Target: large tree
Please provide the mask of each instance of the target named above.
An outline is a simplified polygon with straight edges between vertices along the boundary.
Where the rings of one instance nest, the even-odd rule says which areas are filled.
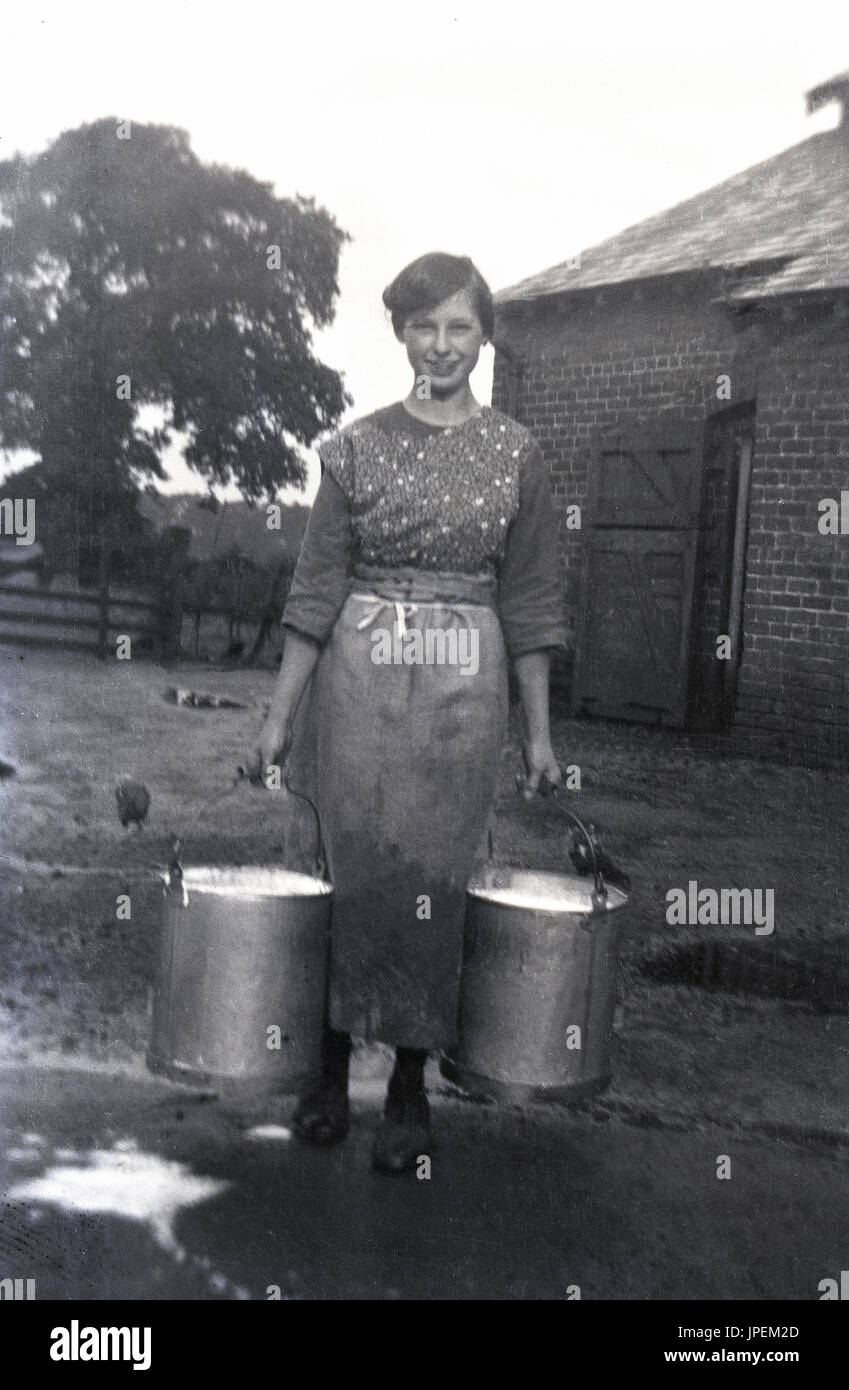
[[[65,496],[83,532],[97,534],[114,518],[131,511],[139,489],[165,477],[162,458],[174,430],[186,432],[185,461],[212,486],[235,483],[247,500],[262,501],[286,484],[303,484],[307,470],[300,450],[337,422],[349,400],[339,375],[314,356],[312,332],[334,318],[339,250],[347,237],[329,213],[305,197],[276,197],[272,186],[241,170],[200,163],[182,130],[105,119],[62,134],[42,154],[0,162],[0,446],[33,448],[40,456],[39,472],[53,496]],[[164,409],[164,426],[142,428],[137,409],[148,404]]]

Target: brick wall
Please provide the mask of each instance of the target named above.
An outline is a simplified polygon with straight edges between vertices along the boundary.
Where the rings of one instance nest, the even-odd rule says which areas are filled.
[[[772,740],[816,758],[823,754],[845,762],[849,749],[849,535],[824,536],[819,533],[819,501],[849,487],[849,344],[845,326],[828,322],[812,330],[788,334],[770,350],[759,390],[744,615],[745,646],[738,696],[737,726],[750,729],[754,738]]]
[[[521,366],[514,415],[536,435],[551,470],[553,492],[561,514],[572,501],[585,508],[596,430],[654,421],[660,413],[707,422],[703,568],[698,591],[694,646],[703,667],[714,652],[721,576],[711,572],[710,555],[718,527],[727,524],[728,455],[711,451],[711,427],[719,413],[752,401],[757,411],[744,616],[744,652],[738,689],[736,729],[756,745],[765,738],[806,753],[846,754],[849,593],[849,537],[819,536],[817,503],[849,484],[849,333],[831,320],[831,306],[790,323],[778,312],[739,317],[711,301],[722,291],[719,276],[704,274],[571,296],[516,315],[512,309],[500,313],[495,337]],[[560,529],[567,607],[574,626],[580,597],[582,542],[589,519],[585,512],[582,532]],[[492,404],[510,410],[510,366],[501,352],[497,356]],[[717,399],[717,376],[731,377],[731,400]]]

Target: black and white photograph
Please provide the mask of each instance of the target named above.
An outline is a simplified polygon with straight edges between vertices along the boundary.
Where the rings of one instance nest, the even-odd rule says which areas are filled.
[[[156,1320],[214,1302],[223,1336],[240,1303],[553,1302],[567,1348],[594,1327],[625,1369],[687,1363],[812,1366],[818,1338],[801,1305],[849,1301],[849,25],[837,3],[746,0],[735,7],[448,3],[149,3],[134,9],[85,0],[6,8],[0,118],[0,1301],[12,1344],[50,1375],[96,1363],[163,1374],[177,1363]],[[614,1344],[637,1308],[664,1320],[648,1348]],[[252,1319],[276,1345],[299,1310]],[[43,1303],[46,1331],[22,1331]]]

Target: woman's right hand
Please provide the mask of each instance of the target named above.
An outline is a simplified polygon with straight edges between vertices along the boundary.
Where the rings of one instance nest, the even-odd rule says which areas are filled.
[[[293,629],[287,629],[283,656],[273,697],[249,766],[250,779],[267,785],[267,771],[270,766],[282,767],[289,753],[293,737],[293,721],[322,648],[316,639],[306,636]]]
[[[248,772],[252,780],[261,780],[264,784],[269,766],[283,766],[291,747],[293,732],[291,721],[270,716],[266,719],[259,736],[258,745],[248,765]]]

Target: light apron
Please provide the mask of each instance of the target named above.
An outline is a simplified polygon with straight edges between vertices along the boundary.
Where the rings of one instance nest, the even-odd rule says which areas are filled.
[[[289,765],[292,788],[305,790],[316,801],[333,894],[328,1019],[331,1027],[396,1046],[434,1049],[454,1042],[468,879],[483,841],[496,792],[500,757],[507,735],[508,698],[506,650],[494,602],[495,582],[490,577],[359,568],[297,713]]]

